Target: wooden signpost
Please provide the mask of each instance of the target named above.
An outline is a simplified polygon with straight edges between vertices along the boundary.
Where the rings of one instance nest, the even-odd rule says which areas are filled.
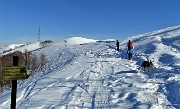
[[[13,56],[13,66],[7,66],[3,68],[3,80],[12,80],[12,85],[11,100],[11,109],[16,109],[16,101],[17,85],[17,80],[22,79],[27,79],[28,75],[29,77],[29,71],[27,76],[27,68],[22,66],[18,66],[19,57],[17,56]],[[30,71],[31,73],[33,72],[31,71]]]
[[[17,80],[12,80],[12,86],[11,99],[11,109],[16,109],[16,100],[17,86]],[[17,56],[13,56],[13,66],[18,66],[19,57]]]

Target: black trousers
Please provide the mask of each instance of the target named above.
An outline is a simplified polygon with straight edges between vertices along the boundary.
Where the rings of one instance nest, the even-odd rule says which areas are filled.
[[[117,51],[119,51],[119,47],[117,47]]]
[[[128,53],[128,59],[131,60],[132,60],[132,53]]]

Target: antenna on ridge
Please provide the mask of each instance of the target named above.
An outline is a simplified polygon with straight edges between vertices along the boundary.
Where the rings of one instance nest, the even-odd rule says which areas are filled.
[[[38,41],[40,41],[40,27],[39,25],[38,37]]]

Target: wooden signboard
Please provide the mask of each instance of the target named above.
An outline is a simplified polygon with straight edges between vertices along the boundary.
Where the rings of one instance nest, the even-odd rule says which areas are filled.
[[[27,70],[26,72],[26,67],[20,66],[7,66],[3,68],[3,80],[13,80],[26,79],[26,75],[28,74],[26,74]]]

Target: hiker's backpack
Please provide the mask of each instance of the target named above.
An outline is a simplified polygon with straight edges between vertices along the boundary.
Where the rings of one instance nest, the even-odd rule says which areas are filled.
[[[133,49],[133,42],[129,42],[128,45],[128,49]]]

